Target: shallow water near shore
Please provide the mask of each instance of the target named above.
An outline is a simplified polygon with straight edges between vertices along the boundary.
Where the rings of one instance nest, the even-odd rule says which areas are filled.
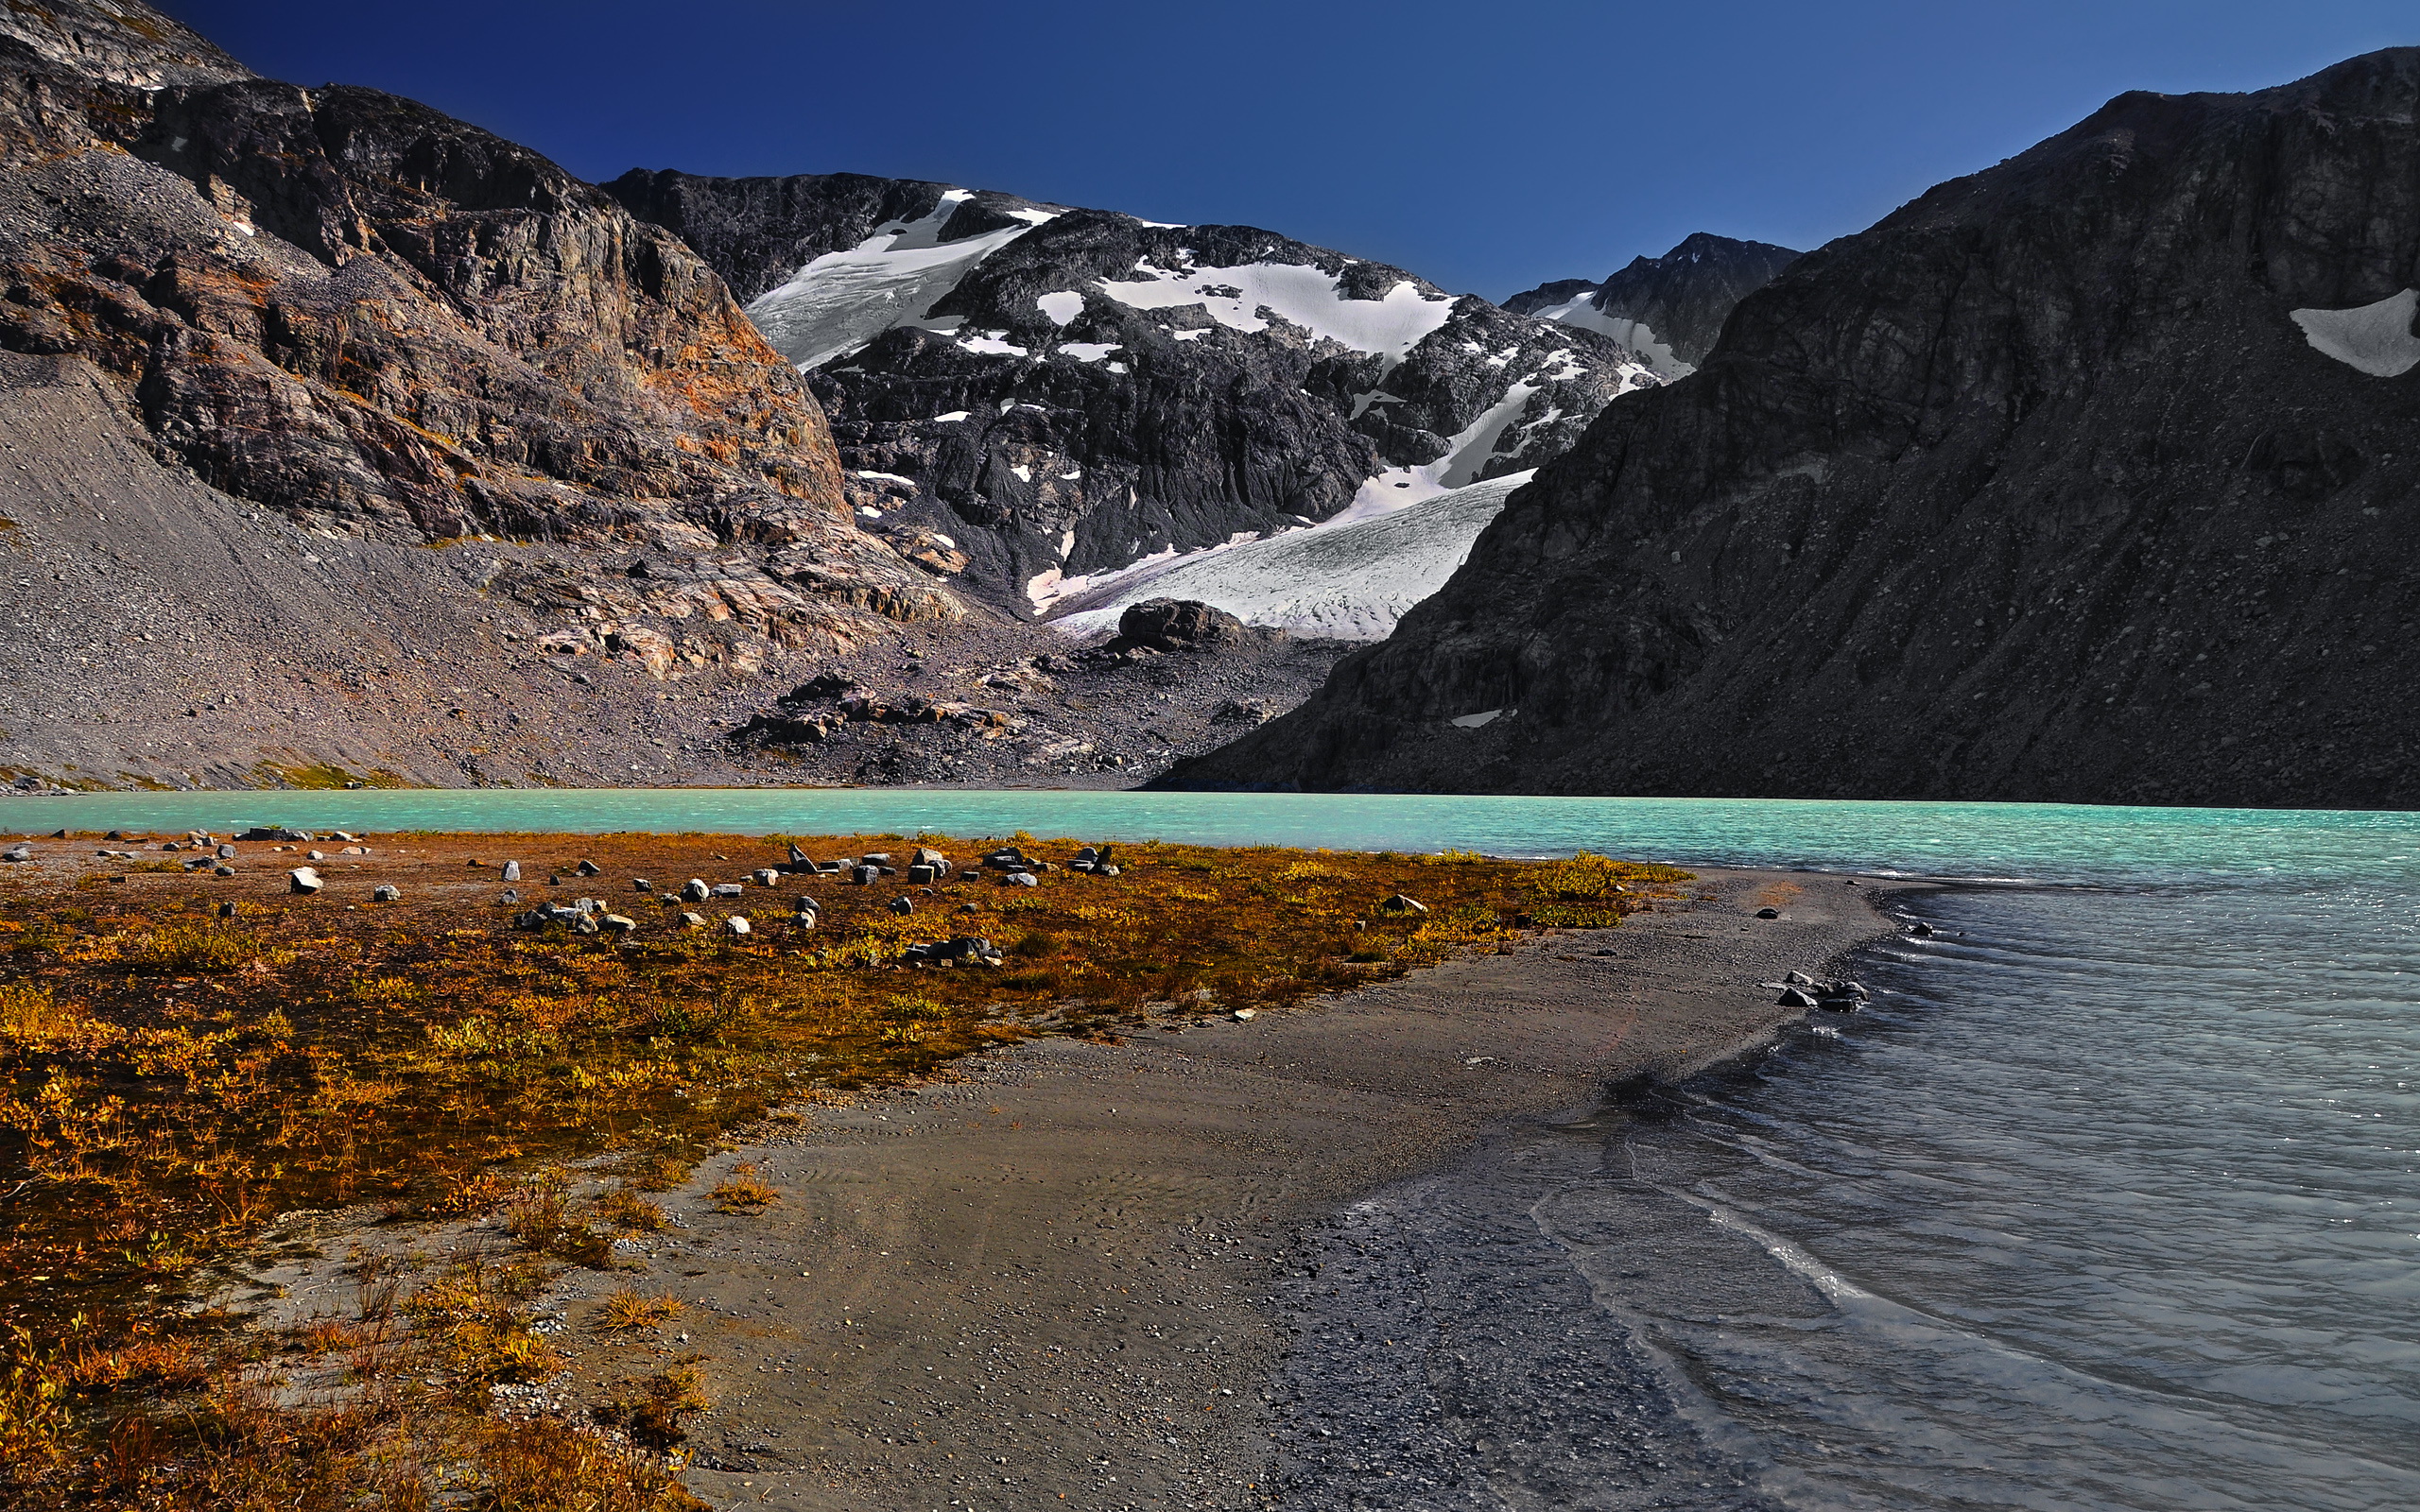
[[[1951,804],[916,791],[680,792],[554,792],[98,795],[0,807],[5,830],[216,827],[259,822],[373,830],[1007,833],[1530,854],[1589,849],[1642,858],[1969,880],[1908,902],[1941,933],[1877,945],[1853,964],[1876,997],[1866,1013],[1819,1016],[1752,1063],[1626,1108],[1507,1132],[1468,1160],[1358,1204],[1328,1236],[1325,1280],[1287,1298],[1303,1341],[1288,1369],[1302,1413],[1283,1445],[1301,1506],[2385,1509],[2420,1503],[2420,815]]]
[[[1324,1279],[1288,1301],[1309,1348],[1294,1357],[1289,1395],[1307,1405],[1355,1400],[1288,1445],[1303,1505],[1347,1506],[1382,1466],[1398,1468],[1393,1507],[2389,1509],[2420,1504],[2420,896],[2408,888],[2278,880],[2199,887],[1952,889],[1913,904],[1942,933],[1872,948],[1854,964],[1876,1000],[1857,1016],[1822,1014],[1751,1063],[1628,1105],[1510,1133],[1462,1164],[1375,1195],[1317,1245]],[[1406,1371],[1397,1346],[1410,1340],[1425,1363]]]

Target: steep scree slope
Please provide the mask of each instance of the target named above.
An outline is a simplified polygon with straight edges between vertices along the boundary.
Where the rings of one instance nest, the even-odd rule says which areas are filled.
[[[1802,255],[1789,248],[1695,232],[1661,258],[1639,257],[1599,284],[1579,280],[1556,281],[1506,300],[1503,308],[1606,334],[1636,353],[1667,380],[1687,374],[1711,352],[1731,310]]]
[[[1598,333],[1510,314],[1474,296],[1453,297],[1406,273],[1245,227],[1175,227],[928,183],[835,175],[738,180],[635,170],[605,187],[635,214],[682,234],[750,300],[749,314],[809,377],[831,417],[860,519],[923,564],[954,574],[1021,614],[1047,610],[1130,564],[1346,516],[1373,515],[1482,479],[1529,469],[1567,447],[1613,397],[1656,381],[1626,349]]]
[[[1175,774],[1174,782],[1453,790],[2420,806],[2412,541],[2420,483],[2420,339],[2411,330],[2420,242],[2420,50],[2395,49],[2253,95],[2121,95],[2081,125],[1991,170],[1940,186],[1870,230],[1812,253],[1740,305],[1697,374],[1606,410],[1581,444],[1512,497],[1461,572],[1380,646],[1348,659],[1305,709]],[[1495,709],[1503,714],[1469,730],[1446,722]]]

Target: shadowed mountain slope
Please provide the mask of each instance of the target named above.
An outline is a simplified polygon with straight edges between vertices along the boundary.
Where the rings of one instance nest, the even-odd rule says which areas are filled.
[[[1686,375],[1712,350],[1732,309],[1802,255],[1787,248],[1702,233],[1694,233],[1661,258],[1639,257],[1599,284],[1578,280],[1559,280],[1506,300],[1503,308],[1603,333],[1631,349],[1667,379]]]
[[[2413,532],[2420,516],[2420,339],[2411,330],[2420,252],[2420,50],[2397,48],[2256,94],[2121,95],[2079,126],[1993,169],[1940,186],[1871,229],[1808,255],[1739,305],[1697,374],[1606,409],[1579,446],[1513,495],[1461,570],[1383,644],[1348,659],[1304,709],[1172,775],[1172,783],[1540,792],[2056,799],[2227,804],[2417,806]]]

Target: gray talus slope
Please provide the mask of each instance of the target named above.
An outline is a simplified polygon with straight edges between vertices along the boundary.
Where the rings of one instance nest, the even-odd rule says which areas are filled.
[[[2401,292],[2420,282],[2420,50],[2360,57],[2298,83],[2248,95],[2123,95],[2076,128],[1997,167],[1939,187],[1870,230],[1812,253],[1739,306],[1699,373],[1606,410],[1580,445],[1513,496],[1461,571],[1382,645],[1347,660],[1305,709],[1173,775],[1175,782],[1484,790],[2405,806],[2420,803],[2411,538],[2420,498],[2420,351]],[[1466,731],[1448,718],[1495,708],[1518,711]]]
[[[676,770],[648,736],[678,737],[677,711],[648,702],[604,718],[605,687],[579,683],[526,654],[540,627],[520,606],[484,592],[501,565],[531,555],[509,544],[446,551],[314,529],[213,489],[158,458],[118,407],[109,380],[78,358],[0,355],[0,775],[37,774],[80,785],[134,780],[243,787],[275,780],[266,768],[331,765],[367,776],[383,770],[418,782],[628,780],[634,756],[659,777]]]

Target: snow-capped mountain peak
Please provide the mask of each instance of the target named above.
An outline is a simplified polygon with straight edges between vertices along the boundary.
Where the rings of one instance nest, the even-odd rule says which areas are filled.
[[[1171,226],[946,185],[832,176],[732,181],[660,173],[628,175],[608,189],[723,262],[769,340],[806,372],[855,479],[852,502],[862,529],[903,541],[948,536],[953,574],[1018,614],[1049,613],[1106,576],[1328,523],[1374,520],[1479,482],[1530,470],[1568,447],[1607,402],[1658,381],[1653,365],[1596,330],[1512,314],[1474,295],[1454,295],[1406,271],[1242,226]]]

